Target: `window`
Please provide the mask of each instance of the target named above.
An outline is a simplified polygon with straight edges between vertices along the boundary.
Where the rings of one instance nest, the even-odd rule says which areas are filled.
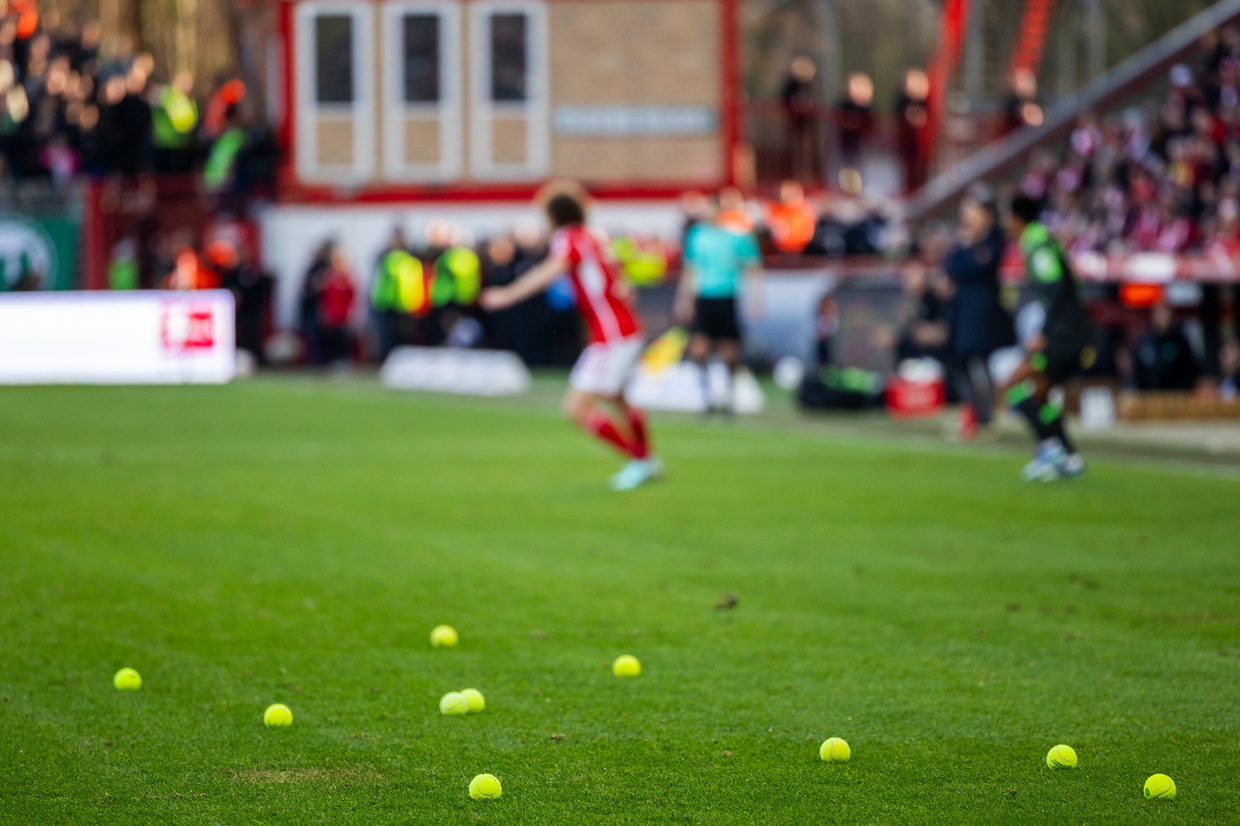
[[[535,180],[545,175],[549,166],[550,146],[548,101],[547,6],[545,0],[472,0],[467,5],[469,16],[469,172],[477,180]]]
[[[404,99],[405,103],[438,103],[441,99],[440,72],[440,16],[436,14],[411,14],[403,16]]]
[[[522,13],[500,13],[491,16],[491,100],[497,102],[522,102],[527,100],[527,16]]]
[[[464,149],[461,63],[462,9],[459,0],[386,0],[380,4],[382,92],[381,126],[383,130],[381,178],[390,182],[423,183],[452,181],[461,177]]]
[[[376,169],[376,82],[373,64],[375,52],[375,13],[373,5],[352,0],[301,0],[294,4],[292,84],[294,88],[294,164],[299,181],[318,184],[354,184],[372,179]]]
[[[323,15],[316,18],[315,27],[316,102],[321,103],[352,103],[354,98],[353,83],[353,58],[352,17],[343,15]]]

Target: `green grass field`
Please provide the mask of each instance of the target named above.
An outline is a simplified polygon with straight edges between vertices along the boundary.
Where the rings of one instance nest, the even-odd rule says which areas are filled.
[[[788,427],[656,417],[656,437],[669,471],[666,481],[625,496],[605,490],[618,461],[560,421],[548,396],[505,402],[399,395],[368,383],[266,378],[222,388],[46,388],[0,389],[0,824],[577,824],[590,823],[847,824],[1240,823],[1240,483],[1165,466],[1099,461],[1081,483],[1027,488],[1016,480],[1024,454],[839,434],[823,424]],[[438,697],[469,685],[486,693],[483,715],[441,717]],[[1179,784],[1175,802],[1142,799],[1144,778],[1161,770]],[[472,802],[467,783],[480,771],[502,778],[502,800]],[[816,749],[831,734],[852,744],[850,764],[823,764]],[[1079,769],[1051,772],[1042,760],[1061,741],[1077,748]],[[271,702],[287,702],[296,717],[291,729],[265,729],[260,715]],[[462,634],[457,650],[432,650],[427,633],[445,621]],[[641,658],[641,677],[617,680],[608,665],[621,652]],[[111,675],[126,664],[142,672],[141,692],[114,691]],[[740,597],[734,610],[713,609],[724,592]]]

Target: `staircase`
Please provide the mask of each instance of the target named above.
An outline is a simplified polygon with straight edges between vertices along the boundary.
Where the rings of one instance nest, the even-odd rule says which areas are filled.
[[[1022,128],[971,156],[966,160],[934,178],[911,196],[906,206],[906,216],[913,221],[929,218],[951,207],[973,183],[983,180],[994,181],[1023,164],[1032,150],[1066,136],[1082,113],[1090,110],[1101,112],[1120,103],[1161,77],[1170,67],[1200,49],[1206,35],[1217,29],[1240,21],[1240,0],[1221,0],[1106,72],[1075,93],[1058,101],[1047,110],[1045,119],[1040,126]]]

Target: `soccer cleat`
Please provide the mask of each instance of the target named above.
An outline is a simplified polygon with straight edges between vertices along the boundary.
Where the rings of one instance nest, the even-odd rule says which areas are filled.
[[[624,468],[612,477],[610,484],[611,489],[615,491],[627,491],[632,490],[661,475],[663,470],[662,464],[655,458],[641,460],[635,459],[626,464]]]
[[[1060,476],[1071,479],[1079,478],[1084,475],[1086,466],[1082,456],[1078,452],[1065,455],[1058,468]]]
[[[1022,470],[1021,475],[1022,481],[1031,482],[1037,481],[1046,482],[1056,481],[1061,475],[1061,468],[1066,458],[1065,450],[1056,438],[1041,443],[1033,460],[1026,464]]]

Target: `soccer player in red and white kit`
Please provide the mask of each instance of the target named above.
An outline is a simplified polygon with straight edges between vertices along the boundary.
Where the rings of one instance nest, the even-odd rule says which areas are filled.
[[[609,444],[631,459],[611,480],[614,490],[631,490],[662,474],[662,464],[651,454],[644,412],[626,402],[623,389],[634,371],[644,345],[641,325],[630,305],[631,292],[602,242],[586,229],[583,198],[562,191],[546,200],[545,209],[554,230],[547,258],[509,285],[485,289],[480,296],[480,305],[489,312],[509,307],[545,290],[560,276],[567,274],[575,290],[577,308],[588,328],[590,341],[573,368],[563,406],[566,415],[592,435]]]

